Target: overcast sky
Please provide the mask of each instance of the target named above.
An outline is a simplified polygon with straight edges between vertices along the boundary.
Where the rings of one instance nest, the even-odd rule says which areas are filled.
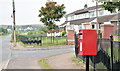
[[[16,25],[20,25],[33,24],[41,24],[43,23],[39,21],[40,19],[38,16],[40,8],[42,7],[40,6],[45,6],[45,2],[46,4],[47,0],[15,0],[15,4],[16,16]],[[12,25],[13,23],[13,19],[11,18],[12,10],[12,0],[0,0],[0,25],[3,24],[8,25]],[[68,13],[67,14],[79,9],[82,9],[87,2],[88,6],[88,7],[95,6],[95,2],[92,2],[92,0],[52,0],[55,1],[59,4],[65,4],[66,9],[64,10]],[[65,20],[65,18],[63,17],[60,22],[56,23],[58,24],[62,24]]]

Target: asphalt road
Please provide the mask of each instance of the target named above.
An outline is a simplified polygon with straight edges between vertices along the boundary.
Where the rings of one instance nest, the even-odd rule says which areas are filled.
[[[10,59],[11,51],[9,47],[10,45],[11,35],[10,35],[0,38],[0,69],[3,68],[5,68]]]
[[[2,45],[2,49],[1,48],[0,50],[2,50],[2,59],[4,61],[2,61],[5,65],[7,69],[41,69],[41,67],[38,61],[41,59],[39,58],[42,58],[55,55],[63,53],[71,52],[74,51],[74,48],[65,48],[59,49],[45,50],[40,50],[30,51],[26,51],[20,50],[22,51],[18,50],[20,51],[16,50],[11,50],[9,49],[10,41],[11,38],[10,35],[2,38],[2,43],[1,41]],[[10,61],[9,62],[9,63],[6,62]]]

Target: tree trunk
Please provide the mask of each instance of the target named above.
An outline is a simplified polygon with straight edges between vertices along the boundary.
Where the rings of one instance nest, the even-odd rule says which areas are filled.
[[[51,33],[51,45],[52,43],[52,31]]]

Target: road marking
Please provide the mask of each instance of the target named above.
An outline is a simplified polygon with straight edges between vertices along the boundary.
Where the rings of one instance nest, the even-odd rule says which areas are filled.
[[[10,50],[10,53],[8,57],[8,60],[6,62],[2,62],[0,69],[0,70],[5,69],[7,69],[7,67],[11,59],[12,54]]]

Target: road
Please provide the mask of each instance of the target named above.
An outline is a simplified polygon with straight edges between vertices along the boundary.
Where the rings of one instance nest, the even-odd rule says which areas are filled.
[[[50,56],[59,54],[64,53],[70,52],[74,51],[74,48],[65,48],[59,49],[45,50],[40,50],[30,51],[16,50],[10,50],[9,48],[10,42],[9,42],[11,37],[9,36],[11,35],[7,36],[2,38],[2,46],[3,50],[2,48],[3,54],[2,53],[3,59],[3,61],[8,61],[10,58],[10,60],[7,66],[7,69],[41,69],[41,67],[38,61],[41,59],[39,58],[42,58]],[[10,56],[12,57],[9,57]]]
[[[10,59],[11,52],[10,47],[9,49],[10,43],[11,35],[10,35],[0,38],[0,69],[3,68],[5,68]]]

